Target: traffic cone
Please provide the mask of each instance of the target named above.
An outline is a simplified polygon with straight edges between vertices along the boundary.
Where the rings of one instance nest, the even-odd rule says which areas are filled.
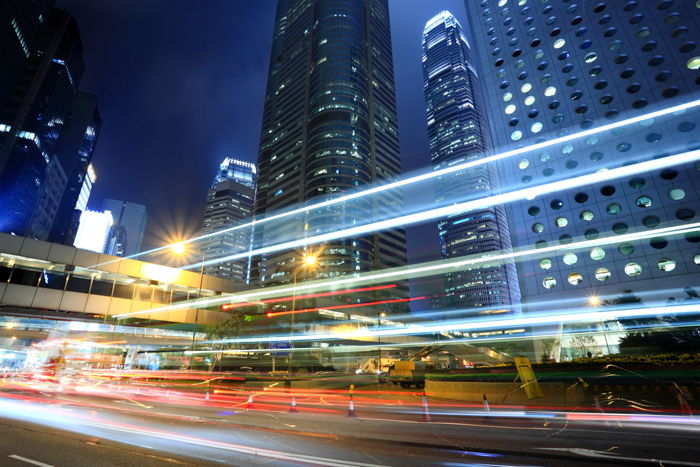
[[[353,399],[353,395],[351,393],[349,396],[349,402],[348,417],[356,417]]]
[[[431,420],[429,410],[427,397],[424,391],[422,394],[422,405],[423,411],[421,421],[428,422],[432,421]]]
[[[490,409],[487,397],[485,393],[483,395],[483,407],[485,412],[490,412]]]
[[[247,401],[246,408],[247,409],[252,409],[254,408],[253,401],[253,395],[254,394],[250,393]]]
[[[294,413],[298,412],[297,407],[296,400],[295,396],[292,396],[291,401],[291,405],[289,411],[290,413]]]
[[[205,400],[208,400],[206,401],[210,400],[210,393],[208,390],[205,394]]]

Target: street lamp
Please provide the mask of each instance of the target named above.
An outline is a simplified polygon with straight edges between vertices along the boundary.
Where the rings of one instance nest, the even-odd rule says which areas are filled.
[[[296,295],[297,275],[304,267],[311,269],[317,266],[317,257],[313,255],[304,255],[302,264],[294,268],[292,273],[293,283],[293,292],[291,310],[290,339],[290,352],[288,373],[293,367],[293,356],[294,342],[293,340],[294,334],[296,303]]]
[[[191,353],[189,361],[189,367],[192,371],[194,357],[196,333],[198,318],[198,308],[195,306],[195,318],[193,326],[192,336]],[[203,284],[204,266],[206,255],[206,249],[202,248],[202,257],[200,269],[200,277],[198,293],[198,298],[201,298]],[[180,256],[184,254],[187,250],[186,246],[184,242],[179,242],[174,244],[173,244],[171,248],[174,254]]]
[[[382,370],[382,359],[381,340],[381,336],[378,332],[377,336],[378,340],[378,363],[377,374],[381,374]],[[381,327],[381,318],[387,317],[385,312],[382,312],[378,314],[377,325],[378,331]]]
[[[610,348],[607,335],[608,330],[607,323],[602,320],[599,320],[603,330],[603,335],[608,353],[608,354],[612,354]],[[588,300],[589,305],[597,308],[603,305],[602,300],[597,296],[590,296]]]

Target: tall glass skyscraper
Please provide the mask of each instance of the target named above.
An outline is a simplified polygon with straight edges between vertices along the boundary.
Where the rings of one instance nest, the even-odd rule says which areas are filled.
[[[525,146],[590,129],[700,97],[700,58],[697,47],[697,29],[700,24],[700,7],[695,1],[669,0],[554,1],[550,0],[466,0],[466,6],[473,35],[480,38],[477,66],[484,88],[492,133],[497,149]],[[519,263],[522,292],[532,310],[540,306],[551,312],[553,303],[584,307],[633,291],[646,303],[663,303],[689,297],[686,288],[700,285],[700,236],[697,232],[648,238],[657,229],[696,223],[700,213],[698,164],[674,167],[568,190],[540,194],[508,205],[514,247],[526,249],[568,245],[569,251],[531,256]],[[522,188],[655,159],[698,148],[698,110],[650,120],[502,160],[501,171],[509,189]],[[601,246],[576,248],[579,242],[606,238]],[[615,240],[633,232],[647,236],[634,242]]]
[[[386,0],[280,0],[278,4],[265,104],[258,165],[259,171],[256,214],[259,218],[276,211],[321,200],[368,184],[391,180],[400,174],[400,161],[388,6]],[[330,277],[406,264],[405,235],[401,228],[324,243],[318,252],[318,267],[312,272],[305,270],[298,277]],[[294,222],[262,224],[255,232],[256,245],[268,245],[284,239],[298,239],[329,231],[341,226],[361,223],[382,212],[397,212],[402,201],[397,197],[388,195],[382,199],[312,211]],[[266,255],[258,261],[256,274],[261,285],[290,282],[303,254],[298,250]],[[406,287],[394,289],[395,297],[406,295]]]
[[[423,32],[422,49],[424,83],[431,161],[436,171],[452,165],[482,158],[492,145],[480,84],[472,63],[471,49],[459,23],[451,13],[444,11],[428,21]],[[510,250],[511,244],[504,206],[499,205],[490,208],[451,216],[438,222],[443,258],[455,257]],[[518,304],[519,291],[514,262],[483,267],[448,273],[445,278],[446,284],[445,305],[450,308],[476,308]],[[437,180],[436,187],[438,200],[443,203],[451,199],[458,200],[465,196],[488,196],[500,188],[497,167],[492,163],[455,173]]]
[[[227,157],[221,164],[208,193],[205,213],[203,218],[201,234],[209,234],[230,228],[243,223],[248,223],[252,219],[257,172],[254,164]],[[210,260],[244,252],[250,249],[252,240],[250,227],[216,234],[198,242],[204,260]],[[205,274],[245,283],[249,282],[250,259],[240,259],[233,261],[226,261],[209,264],[204,267]]]

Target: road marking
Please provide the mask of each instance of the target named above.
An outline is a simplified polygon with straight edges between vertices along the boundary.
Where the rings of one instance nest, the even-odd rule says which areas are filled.
[[[53,467],[55,466],[38,461],[37,461],[27,458],[14,454],[7,457],[11,458],[27,463],[35,465],[41,467]]]

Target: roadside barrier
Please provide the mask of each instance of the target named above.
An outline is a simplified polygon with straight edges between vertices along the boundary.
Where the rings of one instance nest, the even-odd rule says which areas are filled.
[[[483,407],[485,412],[490,412],[490,409],[488,400],[486,395],[484,392],[483,397]]]
[[[250,393],[248,398],[246,406],[246,410],[255,408],[254,407],[254,400],[253,393]]]
[[[430,416],[428,404],[428,400],[425,391],[423,391],[422,396],[422,405],[423,411],[421,421],[428,422],[432,421]]]
[[[298,412],[297,407],[296,399],[295,396],[292,396],[291,401],[291,405],[289,411],[290,413],[294,413]]]

